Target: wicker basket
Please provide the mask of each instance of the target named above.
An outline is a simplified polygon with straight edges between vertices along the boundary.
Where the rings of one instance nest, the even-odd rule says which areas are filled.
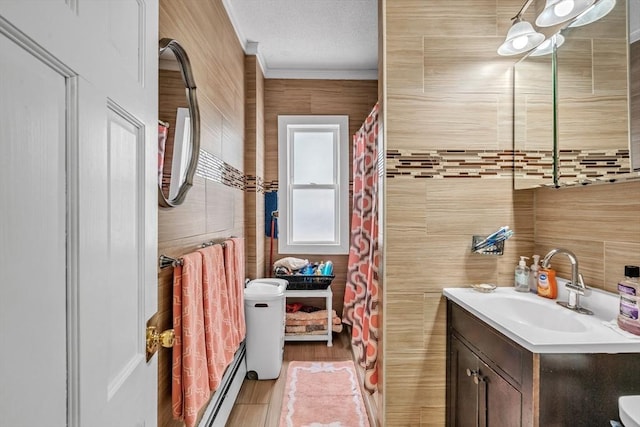
[[[319,290],[328,288],[335,276],[333,275],[276,275],[277,278],[283,279],[288,281],[287,290]]]

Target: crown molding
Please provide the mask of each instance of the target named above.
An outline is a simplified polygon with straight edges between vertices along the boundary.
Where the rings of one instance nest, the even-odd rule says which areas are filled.
[[[223,5],[231,23],[235,33],[244,51],[246,52],[246,39],[241,32],[237,19],[233,13],[232,14],[231,0],[222,0]]]
[[[378,69],[360,70],[342,70],[338,69],[332,70],[300,69],[273,69],[267,68],[265,71],[265,78],[276,79],[308,79],[331,80],[378,80]]]
[[[310,79],[343,80],[378,80],[378,69],[356,70],[338,70],[292,69],[269,69],[264,58],[259,49],[259,42],[252,41],[248,41],[240,29],[237,19],[233,14],[231,4],[232,0],[221,0],[237,37],[243,50],[246,55],[255,55],[261,68],[265,78],[280,79]]]
[[[264,58],[259,51],[259,42],[248,41],[240,29],[237,19],[233,13],[232,14],[231,0],[222,0],[222,3],[228,16],[237,38],[243,50],[246,55],[254,55],[257,57],[259,65],[264,75],[266,70]]]
[[[264,76],[266,74],[265,69],[266,71],[265,61],[263,56],[259,50],[259,42],[247,41],[244,51],[246,55],[253,55],[255,56]]]

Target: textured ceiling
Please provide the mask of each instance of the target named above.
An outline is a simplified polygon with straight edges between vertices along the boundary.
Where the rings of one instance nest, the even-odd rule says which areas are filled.
[[[222,0],[246,53],[255,53],[257,42],[257,52],[267,78],[356,78],[377,79],[378,47],[377,0]]]

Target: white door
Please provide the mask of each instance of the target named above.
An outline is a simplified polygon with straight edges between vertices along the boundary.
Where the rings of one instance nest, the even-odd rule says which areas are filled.
[[[157,357],[145,362],[145,324],[157,309],[157,96],[158,0],[0,0],[0,344],[0,426],[74,426],[100,427],[155,426],[157,422]]]

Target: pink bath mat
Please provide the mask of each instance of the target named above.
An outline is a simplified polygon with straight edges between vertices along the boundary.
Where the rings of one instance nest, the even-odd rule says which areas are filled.
[[[302,362],[294,361],[289,363],[287,374],[287,380],[280,421],[280,427],[369,427],[368,419],[353,363],[352,361],[329,362]]]

